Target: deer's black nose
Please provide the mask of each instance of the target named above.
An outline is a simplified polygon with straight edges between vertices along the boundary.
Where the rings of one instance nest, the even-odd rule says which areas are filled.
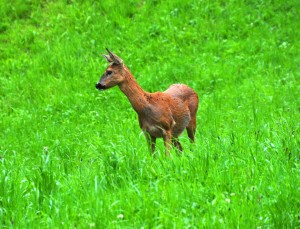
[[[100,83],[99,82],[96,84],[96,88],[99,90],[103,90],[107,88],[106,87]]]

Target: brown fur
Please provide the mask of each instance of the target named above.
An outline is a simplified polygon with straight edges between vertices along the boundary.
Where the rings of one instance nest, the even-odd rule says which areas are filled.
[[[194,138],[196,129],[196,114],[198,107],[198,96],[194,90],[183,84],[175,84],[170,86],[166,91],[151,93],[144,91],[139,85],[127,67],[123,63],[121,59],[107,49],[109,55],[104,55],[110,64],[102,76],[100,80],[96,85],[96,89],[103,90],[118,85],[120,89],[128,98],[133,108],[138,114],[139,125],[145,134],[150,149],[153,154],[155,150],[156,138],[163,138],[165,143],[166,153],[169,157],[169,150],[172,143],[182,152],[182,147],[178,139],[178,137],[186,128],[191,142],[194,142]]]

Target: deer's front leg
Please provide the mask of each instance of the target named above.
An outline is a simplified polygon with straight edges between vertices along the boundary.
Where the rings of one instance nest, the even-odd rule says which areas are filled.
[[[172,134],[171,130],[168,130],[164,132],[163,135],[165,150],[165,155],[169,157],[170,157],[170,150],[172,146]]]
[[[155,154],[154,151],[155,153],[156,143],[156,138],[150,135],[149,133],[145,132],[145,135],[147,142],[149,150],[155,158]]]

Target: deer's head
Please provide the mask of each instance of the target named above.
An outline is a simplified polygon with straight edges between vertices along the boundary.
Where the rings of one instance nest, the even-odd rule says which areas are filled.
[[[100,90],[104,90],[115,86],[118,85],[124,81],[125,77],[123,73],[124,69],[124,67],[123,60],[113,53],[111,52],[106,48],[107,51],[109,55],[103,55],[109,63],[109,65],[101,77],[99,81],[96,85],[96,88]]]

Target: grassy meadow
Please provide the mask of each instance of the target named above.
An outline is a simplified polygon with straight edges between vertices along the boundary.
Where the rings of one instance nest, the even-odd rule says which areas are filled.
[[[260,0],[203,1],[189,0],[151,1],[133,0],[119,1],[103,0],[99,1],[45,0],[0,0],[0,228],[300,228],[300,9],[300,1]],[[183,156],[179,156],[172,150],[172,159],[165,159],[162,139],[157,142],[158,157],[154,160],[148,151],[145,139],[139,127],[137,117],[128,100],[117,87],[100,93],[94,87],[107,66],[107,62],[100,54],[105,52],[106,47],[122,58],[145,91],[163,91],[175,83],[185,83],[197,91],[200,101],[197,117],[198,125],[195,144],[190,144],[186,132],[180,137],[184,150]]]

